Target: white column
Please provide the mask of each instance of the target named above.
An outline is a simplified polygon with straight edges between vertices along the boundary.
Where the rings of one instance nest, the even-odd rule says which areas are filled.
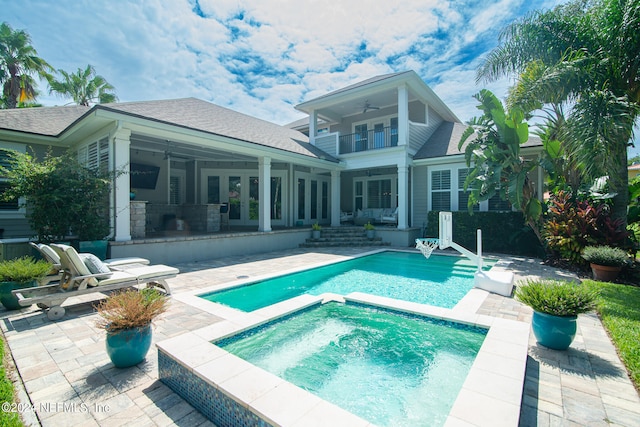
[[[259,224],[258,231],[268,232],[271,231],[271,211],[270,207],[271,199],[271,175],[270,171],[271,167],[271,157],[261,157],[259,161]]]
[[[341,209],[340,202],[340,170],[332,170],[331,173],[331,226],[334,227],[340,226],[340,213]]]
[[[398,229],[406,229],[408,226],[408,167],[404,165],[398,165],[398,170]]]
[[[309,133],[310,143],[314,145],[315,145],[315,138],[317,130],[317,112],[318,111],[314,110],[310,113],[309,122]]]
[[[398,86],[398,145],[404,145],[408,144],[408,90],[406,85]]]
[[[114,225],[114,241],[127,241],[131,240],[130,213],[130,177],[129,173],[130,153],[130,140],[131,130],[119,128],[114,134],[113,139],[113,162],[115,173],[125,171],[128,173],[121,173],[115,177],[115,193],[113,199]]]

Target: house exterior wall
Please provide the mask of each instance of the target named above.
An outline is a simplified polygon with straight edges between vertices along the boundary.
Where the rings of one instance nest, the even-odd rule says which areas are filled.
[[[412,196],[413,214],[411,226],[416,227],[422,227],[426,224],[428,209],[427,197],[428,193],[427,188],[427,166],[412,167],[413,177],[413,187]]]

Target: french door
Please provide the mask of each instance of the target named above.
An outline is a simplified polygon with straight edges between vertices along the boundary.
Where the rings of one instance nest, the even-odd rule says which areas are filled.
[[[258,225],[260,208],[259,179],[256,171],[249,171],[245,172],[225,170],[203,170],[202,175],[203,186],[201,195],[203,203],[229,203],[229,221],[231,225]],[[284,225],[286,208],[282,205],[286,199],[284,195],[286,179],[286,171],[273,171],[271,177],[270,194],[271,225]]]
[[[329,222],[329,216],[330,210],[329,206],[330,194],[329,195],[330,182],[329,178],[303,173],[298,173],[296,176],[295,206],[296,222],[302,222],[302,224],[311,224],[315,223],[326,224]]]

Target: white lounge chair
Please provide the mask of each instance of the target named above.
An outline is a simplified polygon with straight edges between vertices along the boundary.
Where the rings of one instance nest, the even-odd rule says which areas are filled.
[[[116,267],[109,268],[106,264],[100,265],[100,272],[92,273],[89,269],[88,265],[72,247],[64,245],[54,245],[50,245],[59,256],[63,274],[59,282],[55,284],[15,290],[13,293],[22,307],[37,303],[40,308],[47,309],[47,317],[51,320],[58,320],[64,316],[65,309],[60,306],[66,299],[81,295],[99,292],[106,293],[128,287],[144,284],[148,287],[159,287],[167,294],[171,294],[166,279],[174,277],[180,272],[177,268],[163,265],[124,264],[121,270],[115,270]]]

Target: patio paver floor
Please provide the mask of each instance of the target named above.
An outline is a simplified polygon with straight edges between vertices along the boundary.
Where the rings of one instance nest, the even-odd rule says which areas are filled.
[[[144,362],[132,368],[118,369],[113,367],[104,349],[104,332],[94,326],[97,316],[91,304],[80,302],[97,301],[97,295],[67,300],[67,313],[61,321],[51,322],[35,307],[17,312],[0,309],[1,326],[25,389],[19,391],[20,406],[27,425],[57,426],[214,426],[197,411],[158,380],[157,353],[153,347]],[[537,345],[531,332],[520,418],[520,426],[637,426],[640,419],[640,399],[597,316],[597,314],[579,315],[577,338],[569,350],[564,352],[553,351]],[[240,276],[257,276],[331,260],[343,259],[374,248],[319,248],[313,249],[295,249],[264,254],[240,256],[176,265],[182,273],[169,281],[173,295],[235,280]],[[173,299],[168,312],[154,324],[154,343],[218,322],[220,318]],[[510,298],[489,294],[477,313],[529,322],[532,314],[531,309]],[[512,258],[512,267],[518,279],[530,277],[568,277],[567,273],[542,265],[538,259]]]

